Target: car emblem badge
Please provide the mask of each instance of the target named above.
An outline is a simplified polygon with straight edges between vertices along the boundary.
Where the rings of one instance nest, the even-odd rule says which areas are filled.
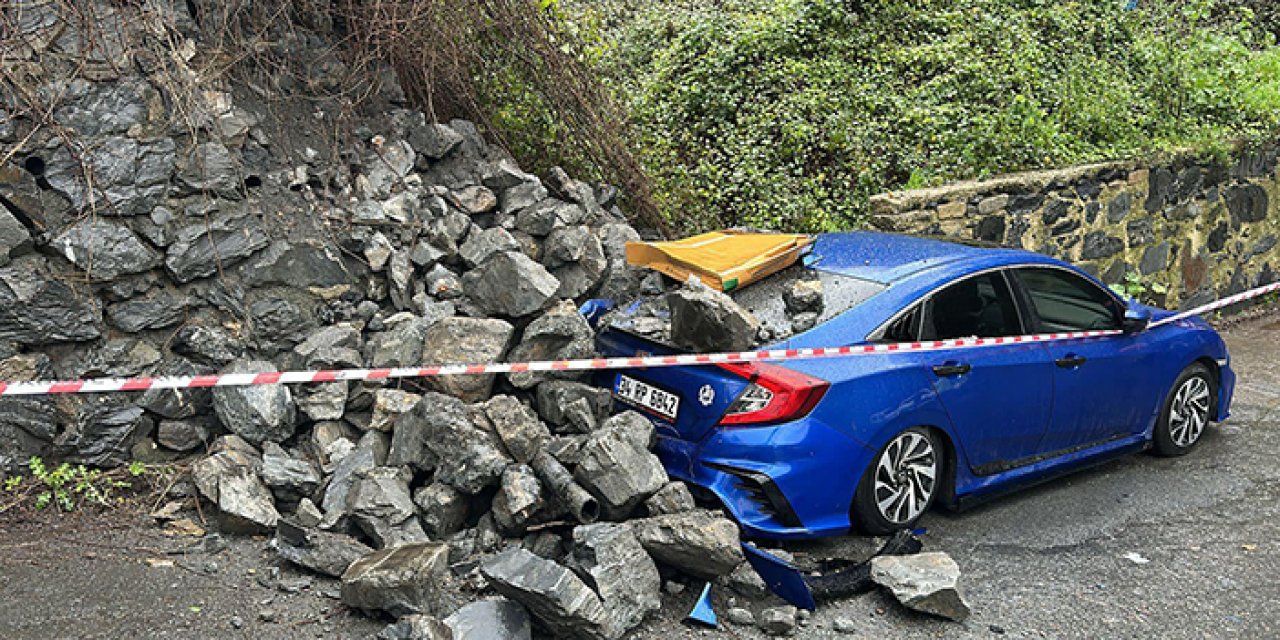
[[[699,402],[704,406],[710,406],[714,400],[715,396],[715,392],[713,388],[709,385],[704,385],[700,388],[698,396]]]

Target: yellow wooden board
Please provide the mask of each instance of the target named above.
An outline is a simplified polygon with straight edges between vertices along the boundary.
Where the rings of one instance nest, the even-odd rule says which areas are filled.
[[[764,278],[795,263],[805,249],[813,240],[812,236],[796,234],[775,234],[728,231],[715,231],[672,242],[627,242],[626,255],[629,264],[653,269],[683,282],[691,275],[697,275],[706,285],[728,292]]]

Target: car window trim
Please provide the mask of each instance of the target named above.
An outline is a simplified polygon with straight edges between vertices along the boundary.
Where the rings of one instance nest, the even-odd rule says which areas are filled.
[[[1044,268],[1064,271],[1084,280],[1103,292],[1122,306],[1127,308],[1127,303],[1105,287],[1100,286],[1091,279],[1083,276],[1074,269],[1067,266],[1042,263],[1016,263],[990,267],[961,276],[934,287],[915,299],[866,335],[864,342],[875,342],[883,339],[883,335],[892,324],[912,310],[915,306],[927,303],[930,298],[938,292],[954,283],[970,277],[981,275],[994,271],[1009,271],[1022,268]],[[1020,288],[1021,284],[1012,274],[1005,273],[1006,282],[1014,289],[1015,306],[1019,304],[1017,292],[1021,289],[1014,288],[1014,281]],[[915,336],[918,341],[923,326],[918,324]],[[1023,325],[1023,331],[1028,330],[1020,310],[1020,321]]]
[[[1118,303],[1120,309],[1127,308],[1127,303],[1106,287],[1100,286],[1090,278],[1084,276],[1073,270],[1054,265],[1043,265],[1027,264],[1008,268],[1010,280],[1016,283],[1019,290],[1027,302],[1029,318],[1033,320],[1036,330],[1041,330],[1043,322],[1035,308],[1031,298],[1031,294],[1016,272],[1023,270],[1046,268],[1054,268],[1065,272],[1079,280],[1100,291],[1107,297]],[[1117,329],[1123,325],[1123,312],[1117,313],[1113,312],[1112,316]]]

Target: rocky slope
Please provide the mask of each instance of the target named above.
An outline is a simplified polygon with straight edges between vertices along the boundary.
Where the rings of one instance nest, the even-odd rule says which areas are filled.
[[[594,354],[594,333],[575,307],[589,297],[630,295],[640,276],[623,261],[624,242],[640,238],[615,204],[616,193],[554,171],[544,180],[524,172],[466,122],[433,123],[422,113],[395,105],[404,98],[385,78],[367,115],[337,118],[344,105],[330,97],[279,108],[271,90],[223,81],[179,97],[169,66],[148,66],[143,45],[162,33],[177,39],[177,65],[195,68],[202,34],[190,9],[211,6],[198,1],[185,8],[93,6],[100,33],[125,33],[117,48],[110,39],[86,39],[76,14],[59,13],[61,4],[21,5],[12,16],[27,47],[6,60],[4,112],[0,112],[0,205],[0,380],[291,370],[581,357]],[[11,468],[32,453],[98,466],[201,454],[192,471],[193,490],[224,531],[274,532],[282,559],[344,579],[343,598],[350,606],[401,616],[393,637],[432,637],[485,620],[509,620],[517,638],[529,612],[557,635],[616,638],[657,607],[661,573],[676,570],[703,577],[728,574],[741,560],[734,523],[696,508],[686,487],[669,481],[651,448],[654,427],[635,413],[609,417],[609,396],[569,373],[523,373],[387,383],[370,382],[0,399],[0,463]],[[494,591],[512,599],[459,607]],[[341,123],[348,136],[324,135]]]

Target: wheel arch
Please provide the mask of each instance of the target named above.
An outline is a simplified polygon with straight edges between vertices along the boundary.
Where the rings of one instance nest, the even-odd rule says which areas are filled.
[[[1219,397],[1219,392],[1221,388],[1221,369],[1216,360],[1207,356],[1202,356],[1193,360],[1192,364],[1201,364],[1207,368],[1211,376],[1214,387],[1210,397],[1212,404],[1210,414],[1212,420],[1216,422],[1220,420],[1219,411],[1220,398]]]
[[[920,425],[930,431],[937,439],[943,450],[942,484],[936,504],[940,504],[953,511],[957,506],[956,492],[957,478],[957,471],[959,464],[957,448],[951,434],[945,429],[932,425]]]

